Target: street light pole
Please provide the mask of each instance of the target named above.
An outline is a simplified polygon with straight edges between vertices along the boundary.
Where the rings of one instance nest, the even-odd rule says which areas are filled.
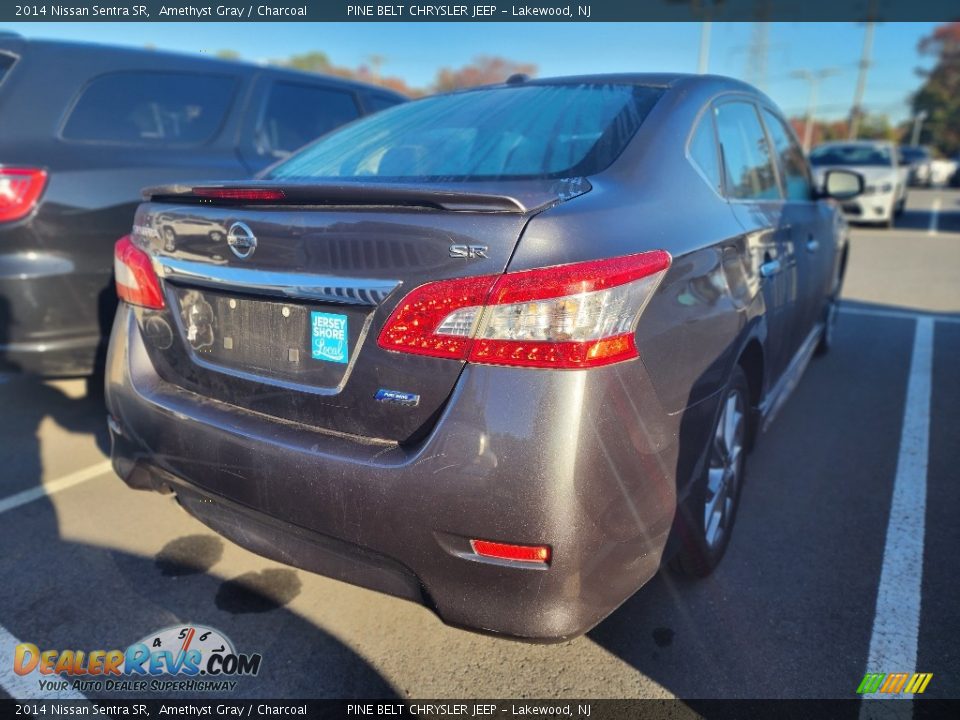
[[[916,147],[919,143],[920,133],[923,124],[929,113],[925,110],[922,110],[915,115],[913,125],[911,137],[911,145]]]
[[[701,32],[699,53],[698,62],[698,74],[705,74],[708,69],[709,59],[710,39],[712,24],[710,21],[703,21],[701,24]]]
[[[809,95],[804,127],[803,147],[804,153],[809,153],[812,141],[813,128],[820,82],[827,77],[838,74],[839,70],[835,68],[828,68],[817,71],[799,70],[792,72],[793,77],[805,80],[809,83]]]
[[[872,64],[871,57],[875,25],[873,21],[866,22],[864,41],[859,68],[857,84],[851,113],[848,139],[853,140],[857,139],[862,112],[862,106],[869,68]]]

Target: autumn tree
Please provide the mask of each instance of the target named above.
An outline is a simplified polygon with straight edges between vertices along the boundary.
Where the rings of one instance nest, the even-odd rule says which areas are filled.
[[[920,140],[925,144],[932,144],[948,157],[960,153],[960,22],[952,22],[936,27],[931,35],[922,39],[918,47],[921,54],[936,58],[936,63],[930,71],[920,71],[925,81],[913,97],[912,102],[914,115],[924,110],[927,114]]]
[[[382,86],[413,98],[424,93],[420,90],[410,87],[402,78],[382,75],[379,68],[386,60],[383,56],[377,55],[370,56],[369,61],[373,68],[367,65],[362,65],[356,68],[352,68],[335,65],[323,51],[313,51],[306,53],[294,55],[286,59],[278,60],[272,60],[271,64],[303,71],[336,76]]]
[[[520,63],[507,59],[495,56],[478,56],[469,64],[456,69],[443,68],[438,71],[432,90],[436,92],[443,92],[457,89],[504,82],[510,76],[516,74],[535,75],[538,66],[530,63]]]

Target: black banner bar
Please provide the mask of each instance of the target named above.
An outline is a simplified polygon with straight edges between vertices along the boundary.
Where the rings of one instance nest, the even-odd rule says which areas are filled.
[[[113,0],[5,1],[0,6],[0,23],[85,21],[90,22],[280,22],[284,21],[329,22],[591,22],[632,21],[942,21],[960,19],[960,3],[955,0],[596,0],[504,2],[497,0],[464,0],[460,2],[371,2],[367,0],[228,0],[221,2],[178,0]]]
[[[764,718],[783,720],[826,720],[859,718],[863,703],[872,704],[870,717],[899,718],[955,718],[960,716],[960,700],[915,699],[911,700],[892,698],[884,700],[621,700],[270,700],[265,699],[139,700],[0,700],[0,719],[33,717],[38,718],[80,717],[165,719],[186,718],[306,718],[326,720],[402,720],[415,718],[469,720],[564,720],[693,720],[698,717],[713,720],[750,720]]]

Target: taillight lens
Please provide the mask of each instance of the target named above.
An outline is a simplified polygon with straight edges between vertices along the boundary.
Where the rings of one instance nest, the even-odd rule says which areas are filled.
[[[46,172],[39,169],[0,167],[0,222],[7,222],[19,220],[27,215],[32,211],[40,197],[46,184],[47,176]]]
[[[162,309],[165,305],[160,283],[147,253],[135,246],[129,236],[125,236],[115,243],[114,266],[117,295],[122,300],[131,304],[153,309]]]
[[[666,251],[655,251],[627,256],[504,274],[447,280],[420,286],[403,299],[386,324],[378,341],[386,349],[489,364],[547,368],[583,368],[601,366],[634,358],[638,355],[633,336],[640,315],[672,261]]]

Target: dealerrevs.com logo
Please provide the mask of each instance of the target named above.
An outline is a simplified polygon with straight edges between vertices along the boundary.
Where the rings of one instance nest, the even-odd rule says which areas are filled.
[[[23,676],[38,674],[39,690],[53,692],[72,688],[81,692],[101,691],[136,692],[154,691],[158,692],[233,691],[237,684],[237,677],[258,675],[262,659],[262,655],[238,653],[233,644],[224,634],[212,628],[196,625],[170,627],[149,635],[123,650],[42,650],[33,643],[22,643],[16,646],[14,657],[14,672]]]

